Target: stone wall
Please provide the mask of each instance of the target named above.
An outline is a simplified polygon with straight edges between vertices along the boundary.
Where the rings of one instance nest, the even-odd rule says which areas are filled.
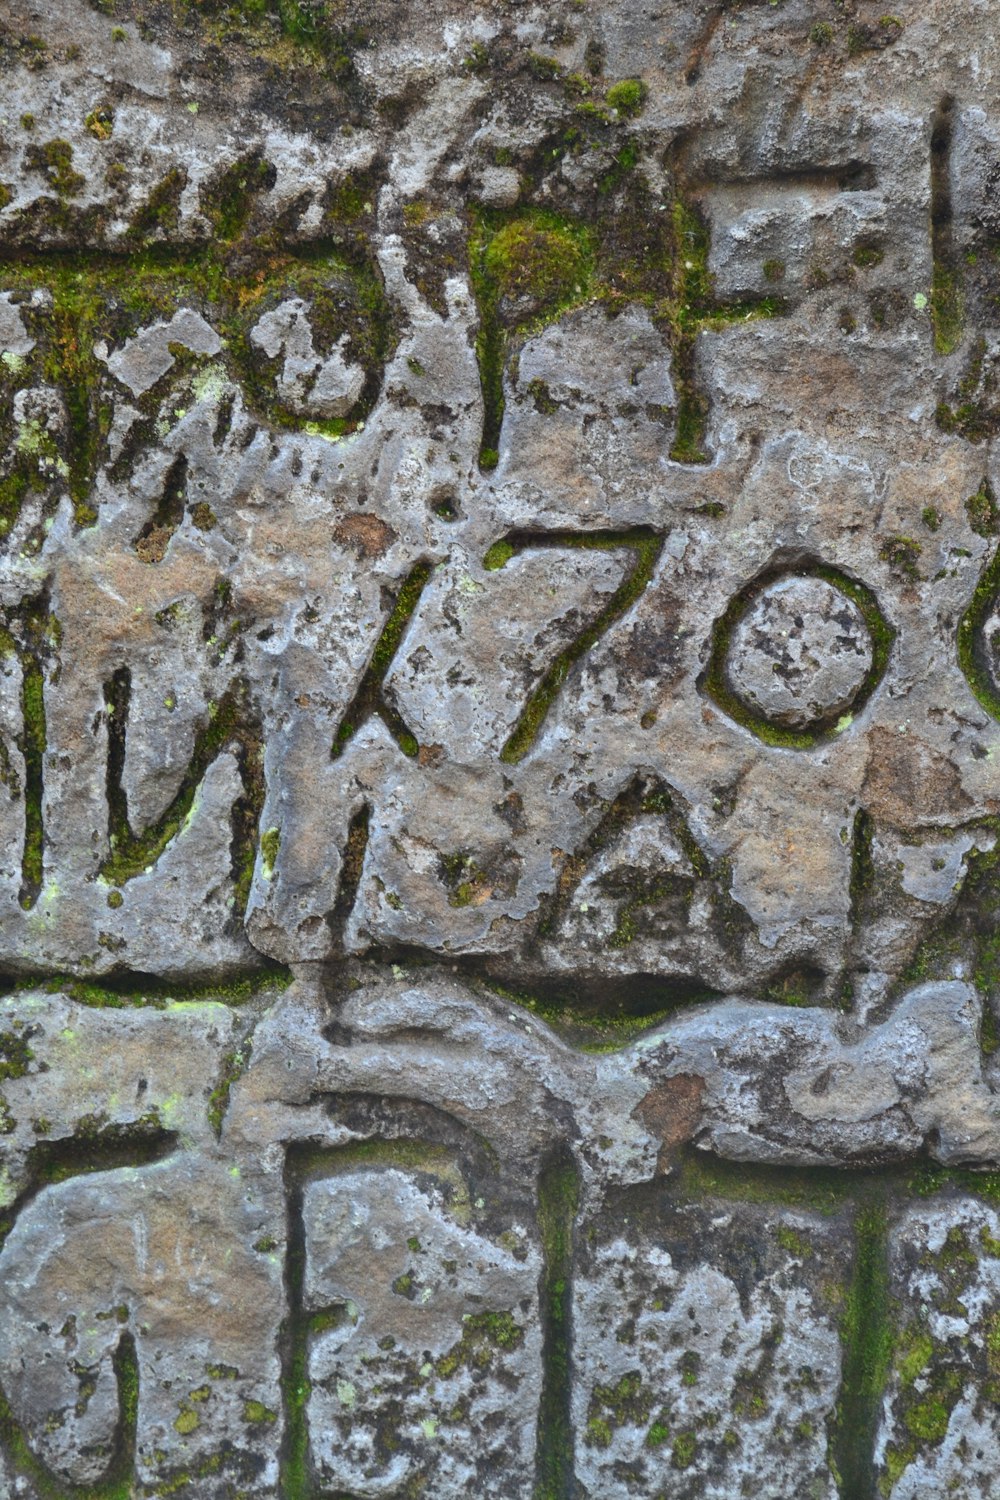
[[[1,1500],[632,1500],[989,1500],[1000,1492],[1000,476],[1000,36],[990,0],[726,0],[5,0],[0,22],[0,1491]]]

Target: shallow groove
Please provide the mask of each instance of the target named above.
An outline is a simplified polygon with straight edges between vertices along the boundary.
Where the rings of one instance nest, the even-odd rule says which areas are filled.
[[[31,1449],[4,1393],[0,1387],[0,1441],[18,1472],[29,1479],[39,1500],[134,1500],[140,1371],[132,1333],[122,1333],[112,1359],[117,1388],[119,1413],[112,1456],[102,1479],[96,1484],[77,1485],[56,1477]],[[77,1176],[128,1167],[139,1168],[167,1159],[178,1147],[177,1133],[156,1129],[138,1135],[134,1126],[107,1127],[97,1138],[83,1143],[77,1139],[37,1144],[29,1155],[34,1174],[31,1184],[0,1217],[0,1248],[19,1214],[43,1188]]]
[[[510,558],[526,550],[539,548],[609,550],[628,548],[637,553],[634,565],[599,612],[557,656],[529,697],[500,753],[501,761],[513,765],[524,758],[538,737],[545,719],[571,668],[639,598],[650,582],[663,546],[663,536],[644,526],[628,531],[575,532],[563,531],[543,532],[513,531],[489,548],[483,565],[493,572],[505,565]]]
[[[876,1436],[883,1395],[888,1381],[893,1345],[893,1330],[890,1318],[888,1258],[888,1219],[885,1205],[874,1186],[861,1200],[854,1218],[855,1251],[841,1324],[843,1355],[841,1390],[833,1425],[832,1451],[839,1477],[842,1500],[874,1500],[877,1492],[874,1458]]]
[[[264,797],[261,772],[256,769],[260,756],[260,727],[250,703],[247,684],[238,679],[210,709],[208,717],[197,732],[192,753],[177,793],[160,816],[138,835],[131,827],[123,782],[132,678],[123,667],[106,683],[104,692],[108,729],[106,793],[110,852],[100,867],[101,878],[119,887],[152,868],[182,829],[194,805],[196,794],[211,764],[233,744],[245,793],[232,811],[231,871],[236,889],[236,910],[241,916],[246,904]]]
[[[850,726],[854,717],[861,712],[885,676],[897,630],[887,621],[872,590],[836,567],[813,557],[792,563],[776,562],[757,575],[736,592],[712,627],[712,652],[706,669],[698,679],[697,688],[711,698],[732,720],[772,747],[807,751],[823,744]],[[843,714],[839,708],[813,721],[806,729],[791,729],[775,723],[753,709],[731,687],[726,663],[732,634],[760,593],[772,584],[792,575],[816,578],[830,584],[854,604],[862,616],[872,642],[872,662],[847,711]]]
[[[573,1255],[575,1222],[579,1206],[580,1173],[568,1147],[563,1143],[543,1167],[538,1180],[538,1215],[543,1254],[539,1299],[543,1333],[543,1375],[537,1427],[536,1474],[533,1500],[571,1500],[575,1490],[573,1429],[571,1416]]]
[[[369,837],[370,807],[366,803],[351,819],[345,844],[337,893],[334,905],[327,919],[338,951],[341,955],[344,950],[347,924],[357,899]]]
[[[44,784],[44,759],[47,746],[43,654],[47,636],[58,635],[58,630],[49,614],[47,596],[44,592],[23,603],[0,629],[0,656],[14,655],[21,669],[21,732],[15,739],[24,764],[24,784],[21,790],[24,801],[24,837],[22,849],[19,901],[23,909],[30,910],[36,903],[43,884],[45,835],[43,806]],[[7,766],[6,771],[13,790],[17,787]]]
[[[946,94],[940,101],[933,118],[930,147],[932,272],[931,313],[935,351],[943,356],[952,353],[961,342],[964,323],[963,317],[960,260],[955,244],[951,187],[951,164],[954,100]]]
[[[380,717],[404,754],[413,759],[418,753],[419,745],[400,714],[385,700],[383,683],[425,587],[433,571],[434,564],[426,560],[419,560],[400,585],[389,614],[377,640],[367,667],[352,701],[345,711],[334,736],[330,758],[337,759],[342,755],[347,743],[374,713]]]

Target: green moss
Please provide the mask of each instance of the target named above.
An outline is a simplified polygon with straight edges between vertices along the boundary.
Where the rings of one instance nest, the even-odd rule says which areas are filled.
[[[609,1445],[615,1431],[623,1425],[644,1426],[648,1419],[653,1397],[644,1387],[641,1374],[636,1370],[625,1373],[614,1385],[595,1384],[591,1394],[586,1432],[588,1441],[597,1446],[605,1447]]]
[[[407,1271],[394,1279],[391,1285],[391,1289],[394,1294],[412,1301],[416,1295],[416,1288],[412,1271]]]
[[[576,100],[585,98],[592,94],[594,88],[592,81],[580,73],[575,72],[565,75],[562,81],[564,89],[568,98]]]
[[[855,813],[852,832],[851,868],[849,883],[851,929],[858,930],[863,923],[866,901],[873,887],[875,875],[873,854],[874,832],[874,821],[865,809],[860,809]]]
[[[766,280],[773,283],[779,282],[784,279],[786,268],[784,261],[777,259],[768,259],[763,264],[762,270]]]
[[[243,1408],[243,1419],[246,1423],[254,1425],[269,1425],[277,1422],[277,1413],[269,1408],[259,1401],[251,1399],[246,1401]]]
[[[898,1344],[896,1368],[901,1385],[905,1388],[911,1386],[923,1372],[930,1362],[934,1351],[934,1341],[924,1328],[912,1327],[906,1335],[901,1335]]]
[[[528,383],[527,390],[532,399],[536,411],[543,415],[553,415],[558,409],[558,403],[552,398],[549,386],[543,380],[536,378]]]
[[[527,67],[532,76],[540,81],[553,80],[559,77],[563,71],[562,65],[555,59],[541,54],[530,52],[527,58]]]
[[[613,1434],[610,1424],[602,1417],[589,1417],[585,1429],[585,1440],[589,1445],[601,1448],[608,1448],[612,1442]]]
[[[855,1257],[840,1322],[843,1352],[842,1381],[833,1428],[832,1449],[844,1493],[863,1500],[873,1493],[871,1458],[880,1408],[893,1350],[893,1337],[890,1309],[887,1246],[887,1216],[884,1204],[874,1197],[860,1203],[855,1220]]]
[[[35,1056],[29,1045],[28,1038],[30,1033],[26,1030],[16,1029],[0,1032],[0,1081],[25,1076]]]
[[[257,153],[241,158],[227,168],[210,184],[201,188],[199,195],[200,208],[212,223],[215,233],[222,242],[232,242],[242,233],[251,215],[256,199],[275,182],[275,170],[271,164]]]
[[[485,44],[480,41],[475,41],[471,45],[467,54],[462,61],[462,66],[468,71],[474,74],[480,74],[488,70],[490,63],[489,53]]]
[[[916,539],[902,535],[896,535],[886,538],[880,548],[879,555],[896,573],[913,581],[919,581],[921,577],[918,565],[923,549],[922,544]]]
[[[787,1224],[779,1224],[775,1231],[775,1237],[778,1244],[790,1254],[805,1260],[813,1255],[813,1247],[809,1240],[803,1235]]]
[[[25,164],[28,169],[40,173],[61,199],[78,195],[86,184],[86,178],[72,167],[73,147],[66,139],[53,139],[41,145],[30,145],[25,151]]]
[[[827,1216],[840,1211],[857,1189],[849,1174],[832,1170],[814,1169],[751,1167],[745,1163],[729,1162],[700,1151],[688,1151],[680,1158],[677,1182],[679,1192],[684,1198],[701,1199],[707,1197],[766,1205],[780,1204],[800,1210],[813,1210]]]
[[[632,78],[619,81],[609,88],[605,96],[606,104],[624,117],[633,117],[642,112],[648,95],[648,88],[640,79]]]
[[[817,22],[810,28],[809,38],[815,45],[823,47],[828,46],[833,40],[835,30],[829,22]]]
[[[461,1340],[434,1361],[434,1372],[443,1379],[452,1379],[461,1368],[473,1372],[486,1372],[493,1368],[499,1354],[518,1348],[524,1341],[524,1330],[514,1319],[510,1311],[488,1311],[464,1316]]]
[[[702,395],[685,384],[680,390],[674,441],[671,448],[670,456],[675,462],[687,464],[701,464],[709,461],[703,445],[708,412],[708,402]]]
[[[248,1038],[236,1049],[223,1057],[219,1080],[211,1092],[208,1104],[208,1121],[216,1137],[221,1137],[222,1128],[229,1103],[232,1085],[242,1077],[248,1067],[252,1051],[252,1043]]]
[[[511,1004],[516,1004],[542,1019],[563,1039],[582,1052],[596,1054],[619,1051],[630,1045],[639,1037],[675,1014],[682,1007],[713,998],[712,992],[706,989],[693,996],[688,990],[664,981],[656,1001],[648,1000],[636,1014],[605,997],[598,1008],[586,1009],[570,995],[540,997],[527,991],[515,991],[492,981],[488,987]]]
[[[662,1417],[652,1423],[646,1435],[645,1444],[648,1448],[655,1449],[661,1447],[669,1438],[669,1426]]]
[[[697,1439],[695,1433],[688,1431],[680,1432],[674,1439],[672,1446],[672,1466],[682,1470],[691,1466],[697,1456]]]
[[[903,1416],[904,1425],[912,1437],[923,1443],[936,1444],[942,1441],[947,1432],[952,1412],[961,1390],[961,1376],[956,1371],[945,1371],[939,1377],[939,1387],[905,1409]]]
[[[543,1377],[537,1424],[536,1477],[532,1500],[561,1500],[569,1491],[573,1474],[573,1439],[570,1413],[572,1276],[574,1229],[580,1194],[579,1171],[565,1147],[543,1168],[538,1181],[538,1212],[544,1264],[540,1288],[540,1312],[543,1324]]]
[[[522,210],[511,213],[479,209],[472,213],[468,246],[470,273],[481,317],[476,346],[484,403],[484,423],[479,464],[485,471],[496,467],[504,405],[503,372],[511,335],[540,325],[587,297],[593,269],[593,242],[587,227],[543,210]]]
[[[876,267],[884,260],[885,250],[881,242],[870,238],[861,238],[855,244],[852,254],[852,260],[855,266],[861,269],[870,269]]]
[[[281,836],[279,828],[270,828],[261,833],[260,844],[263,871],[266,878],[270,879],[273,875],[280,846]]]
[[[984,568],[968,606],[959,623],[957,637],[957,648],[959,663],[977,699],[992,717],[1000,720],[1000,695],[996,690],[981,639],[983,628],[995,604],[1000,588],[1000,545],[988,565]]]
[[[483,559],[483,567],[488,571],[496,571],[502,569],[511,558],[516,555],[516,548],[511,542],[505,539],[501,539],[492,545],[487,551]]]
[[[113,132],[114,114],[110,108],[101,106],[89,113],[85,119],[85,129],[97,140],[104,141],[110,138]]]
[[[17,991],[41,990],[51,994],[63,994],[80,1004],[91,1007],[117,1009],[136,1007],[164,1009],[171,1003],[194,1004],[213,1000],[236,1007],[269,990],[279,992],[294,982],[291,971],[278,965],[268,964],[248,974],[198,982],[176,983],[141,974],[126,974],[118,978],[105,980],[103,984],[68,975],[23,978],[16,986]]]
[[[483,266],[499,297],[528,302],[530,316],[537,316],[580,296],[589,274],[588,257],[579,232],[574,233],[549,217],[537,215],[514,218],[500,227],[490,237],[484,253]]]
[[[996,498],[988,477],[984,477],[977,491],[966,499],[965,507],[972,530],[982,537],[996,536],[1000,531],[1000,513],[997,506]]]

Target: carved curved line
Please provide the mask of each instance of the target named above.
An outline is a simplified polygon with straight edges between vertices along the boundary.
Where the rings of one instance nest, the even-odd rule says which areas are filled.
[[[959,664],[978,702],[995,719],[1000,720],[1000,696],[988,667],[983,636],[983,627],[992,607],[996,604],[1000,595],[1000,545],[983,570],[966,610],[959,621],[956,642]]]
[[[884,615],[872,590],[836,567],[814,558],[792,563],[771,564],[738,590],[712,628],[712,648],[708,665],[697,681],[698,690],[706,694],[735,722],[772,747],[801,750],[814,748],[838,736],[844,714],[840,708],[817,719],[805,730],[793,730],[779,726],[747,704],[731,687],[727,673],[727,656],[733,632],[756,599],[767,587],[787,577],[813,577],[830,584],[854,604],[861,614],[872,642],[872,661],[864,678],[851,701],[847,713],[853,717],[863,709],[885,675],[897,632]]]
[[[103,1476],[96,1484],[76,1484],[58,1476],[33,1452],[0,1382],[0,1443],[17,1469],[34,1483],[39,1500],[130,1500],[133,1490],[137,1438],[139,1391],[139,1368],[133,1334],[123,1331],[111,1360],[117,1387],[119,1413],[113,1441],[113,1453]],[[0,1221],[0,1251],[21,1212],[55,1176],[56,1182],[126,1167],[141,1167],[164,1160],[176,1152],[178,1141],[176,1132],[158,1131],[144,1139],[125,1142],[97,1138],[83,1155],[74,1141],[41,1143],[32,1150],[32,1163],[38,1162],[37,1174]]]

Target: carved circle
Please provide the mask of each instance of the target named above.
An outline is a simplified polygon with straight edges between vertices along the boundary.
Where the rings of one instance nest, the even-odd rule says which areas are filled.
[[[735,596],[714,628],[712,656],[702,686],[730,716],[768,742],[795,748],[808,748],[845,728],[874,690],[885,671],[894,634],[869,590],[832,567],[813,562],[791,568],[771,569],[751,582]]]

